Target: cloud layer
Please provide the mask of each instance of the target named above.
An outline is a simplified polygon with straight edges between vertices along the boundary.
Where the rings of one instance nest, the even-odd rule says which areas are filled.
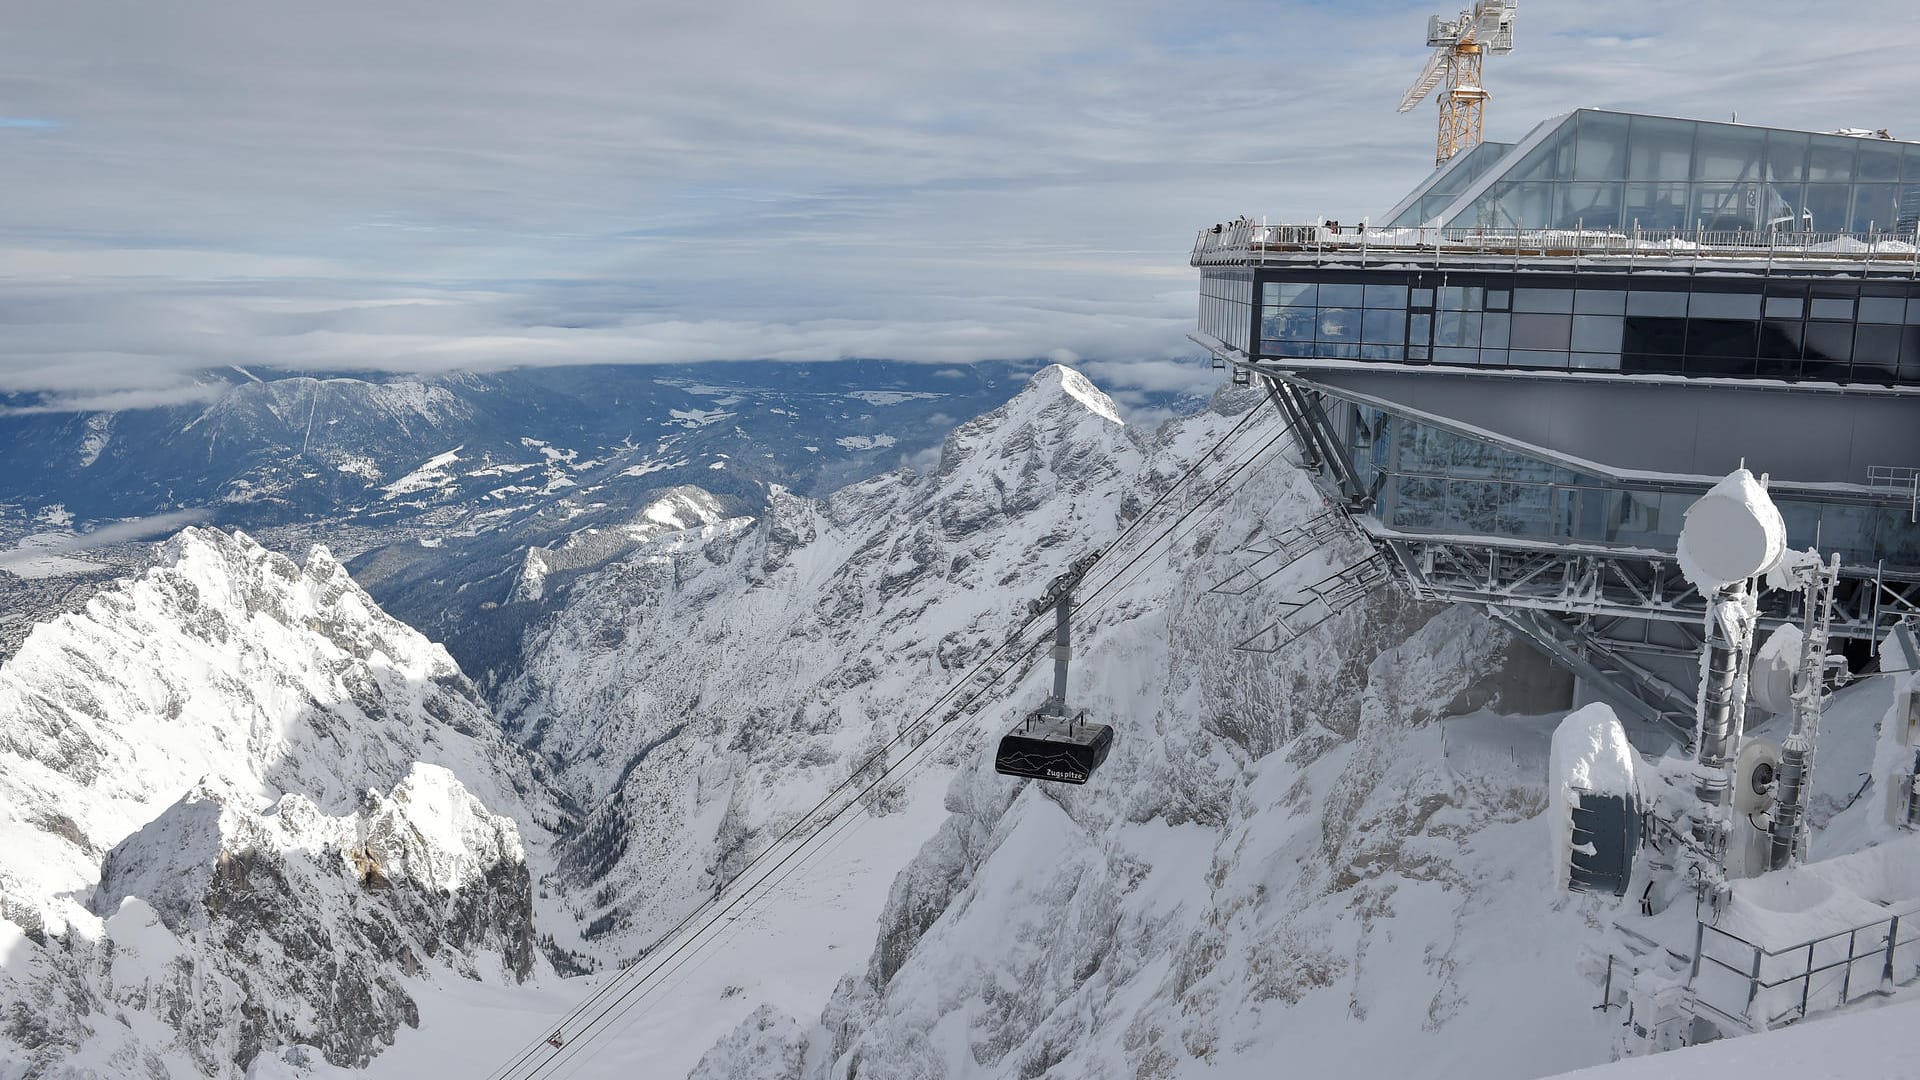
[[[1392,108],[1424,59],[1425,4],[976,0],[954,6],[842,0],[691,5],[625,0],[570,3],[201,0],[187,6],[31,0],[0,41],[0,147],[10,178],[0,216],[0,392],[53,395],[49,408],[191,397],[191,372],[218,365],[421,371],[553,363],[866,356],[942,362],[1071,354],[1122,364],[1182,357],[1194,303],[1185,254],[1197,227],[1238,214],[1355,218],[1387,207],[1429,168],[1432,109],[1397,117]],[[1570,106],[1601,105],[1820,128],[1871,126],[1920,137],[1911,53],[1920,38],[1909,0],[1864,0],[1814,19],[1784,2],[1574,4],[1540,1],[1520,13],[1518,51],[1489,62],[1491,133],[1507,138]]]

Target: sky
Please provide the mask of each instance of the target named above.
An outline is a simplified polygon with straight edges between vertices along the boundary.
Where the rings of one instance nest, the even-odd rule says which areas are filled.
[[[194,373],[228,365],[293,370],[428,372],[544,364],[868,357],[930,362],[1038,358],[1088,362],[1112,384],[1175,388],[1213,379],[1190,342],[1196,277],[1186,258],[1197,229],[1234,216],[1355,219],[1386,209],[1430,170],[1435,108],[1393,112],[1423,62],[1427,4],[1364,0],[981,0],[947,5],[879,0],[775,2],[307,0],[12,0],[0,42],[0,393],[59,410],[190,402],[211,392]],[[1514,140],[1544,117],[1588,105],[1819,129],[1869,126],[1920,139],[1920,11],[1911,0],[1862,0],[1826,7],[1753,0],[1525,0],[1518,13],[1516,52],[1487,61],[1488,136]]]

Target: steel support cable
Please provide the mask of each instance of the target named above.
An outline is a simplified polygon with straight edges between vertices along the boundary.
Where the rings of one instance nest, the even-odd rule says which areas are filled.
[[[1007,640],[972,667],[930,706],[854,769],[848,778],[832,789],[813,807],[795,821],[736,874],[714,890],[713,894],[696,906],[656,942],[663,944],[670,941],[762,862],[845,791],[876,763],[880,761],[959,692],[978,674],[1027,633],[1039,617],[1030,615]],[[1119,547],[1158,510],[1161,505],[1242,434],[1263,411],[1255,406],[1209,449],[1201,455],[1132,522],[1107,546],[1109,553]],[[549,1042],[543,1037],[536,1037],[518,1052],[511,1062],[489,1074],[489,1080],[500,1080],[518,1073]],[[567,1024],[574,1022],[602,999],[627,981],[624,972],[614,978],[562,1018],[556,1030],[563,1032]],[[936,731],[958,718],[988,689],[1011,669],[1011,665],[976,691],[946,720],[935,727]],[[547,1065],[566,1055],[566,1049],[573,1044],[569,1039],[561,1052],[534,1066],[528,1076],[535,1076]],[[673,954],[668,956],[639,976],[636,985],[645,983]],[[845,811],[844,807],[818,824],[823,829]],[[604,1008],[587,1022],[590,1030],[607,1013]],[[860,798],[872,790],[874,784],[868,784],[849,805],[857,805]],[[590,811],[588,817],[604,808],[613,799],[611,795]],[[874,783],[886,777],[898,763],[883,770]],[[769,869],[769,873],[793,856],[791,852]],[[633,991],[631,987],[614,1000],[616,1004]],[[767,878],[763,877],[747,889],[748,893]],[[1040,643],[1036,642],[1028,651],[1036,649]],[[1176,523],[1190,514],[1190,509]],[[692,936],[704,931],[705,925]],[[1157,537],[1148,547],[1159,541]]]
[[[524,1075],[528,1080],[543,1076],[559,1076],[554,1070],[572,1061],[580,1045],[590,1042],[610,1028],[612,1020],[617,1020],[655,988],[652,984],[655,975],[665,971],[677,971],[686,961],[667,967],[678,957],[690,948],[696,949],[717,938],[702,941],[702,936],[719,923],[728,914],[754,894],[754,890],[772,881],[775,888],[786,876],[774,877],[781,869],[808,850],[811,841],[822,835],[823,831],[851,809],[861,806],[863,799],[888,778],[892,772],[914,757],[913,751],[932,739],[931,731],[928,738],[885,769],[857,793],[849,802],[842,806],[776,861],[756,880],[734,894],[729,901],[711,914],[700,926],[680,940],[678,944],[658,960],[581,1026],[578,1035],[564,1039],[564,1045],[554,1054],[533,1064]],[[934,732],[949,728],[966,715],[967,710],[1019,661],[1016,660],[983,686],[933,728]],[[716,892],[716,896],[695,909],[695,915],[717,902],[719,897],[746,875],[744,870]],[[1018,640],[1013,639],[999,647],[992,656],[997,656]],[[915,730],[925,718],[924,714],[901,734]],[[1028,653],[1036,652],[1043,642],[1037,640],[1024,651]],[[791,829],[766,850],[773,850],[795,829]],[[663,941],[672,940],[681,927],[677,926]],[[579,1007],[569,1017],[585,1012],[585,1007]],[[858,779],[863,769],[855,771],[853,779]],[[1029,625],[1038,619],[1034,617],[1027,621]],[[810,813],[801,823],[812,818]],[[691,920],[682,921],[682,927]],[[902,736],[896,736],[895,743]]]
[[[642,1003],[676,974],[703,961],[702,953],[725,936],[729,926],[759,901],[777,892],[789,877],[802,870],[840,835],[869,819],[865,798],[904,766],[906,771],[895,784],[903,787],[952,738],[964,729],[975,704],[1016,668],[1031,661],[1048,641],[1037,638],[940,722],[927,737],[894,762],[778,862],[660,960],[614,1002],[591,1020],[586,1028],[560,1052],[538,1066],[528,1076],[570,1077],[609,1044],[600,1038],[628,1028],[647,1012]],[[1291,424],[1283,427],[1211,488],[1074,609],[1096,615],[1113,597],[1099,598],[1174,531],[1212,503],[1217,494],[1288,434]],[[580,1043],[597,1042],[592,1051],[576,1060]],[[641,1011],[616,1029],[614,1025],[635,1008]],[[737,905],[742,911],[732,919],[725,918]]]

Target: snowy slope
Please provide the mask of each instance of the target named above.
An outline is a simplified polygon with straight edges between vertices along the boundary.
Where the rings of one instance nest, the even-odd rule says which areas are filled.
[[[0,1030],[0,1060],[34,1069],[75,1057],[102,1075],[120,1075],[140,1060],[217,1076],[244,1066],[261,1047],[309,1042],[340,1062],[365,1062],[415,1010],[397,980],[428,965],[450,965],[475,977],[516,980],[533,973],[532,876],[522,839],[543,845],[557,816],[532,761],[501,739],[488,710],[443,650],[379,610],[322,548],[301,567],[240,535],[193,528],[171,540],[158,567],[95,596],[82,611],[39,626],[0,671],[0,897],[8,935],[0,991],[17,1021]]]
[[[709,890],[929,703],[927,693],[1002,641],[1014,611],[1058,568],[1116,531],[1124,493],[1137,482],[1150,453],[1119,422],[1112,404],[1079,374],[1057,366],[1042,372],[1011,403],[954,431],[933,474],[889,473],[816,501],[777,489],[760,520],[685,518],[693,527],[659,535],[616,564],[569,584],[560,614],[528,643],[524,676],[503,692],[502,718],[517,735],[558,763],[560,781],[591,814],[585,831],[564,843],[560,865],[583,918],[618,953],[641,949]],[[1226,420],[1213,413],[1193,433]]]

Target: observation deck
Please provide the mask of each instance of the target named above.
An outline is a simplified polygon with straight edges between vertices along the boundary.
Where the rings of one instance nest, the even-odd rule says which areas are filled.
[[[1680,733],[1690,729],[1704,600],[1681,576],[1673,555],[1685,507],[1739,465],[1767,475],[1795,547],[1842,555],[1837,636],[1867,641],[1920,604],[1920,403],[1920,144],[1585,110],[1547,121],[1516,144],[1486,144],[1445,164],[1384,216],[1386,227],[1259,223],[1244,217],[1199,231],[1189,261],[1202,275],[1197,341],[1240,382],[1261,382],[1294,425],[1320,487],[1367,534],[1401,586],[1423,598],[1482,606],[1576,671],[1585,690]],[[1769,593],[1766,623],[1795,619],[1797,598]]]

